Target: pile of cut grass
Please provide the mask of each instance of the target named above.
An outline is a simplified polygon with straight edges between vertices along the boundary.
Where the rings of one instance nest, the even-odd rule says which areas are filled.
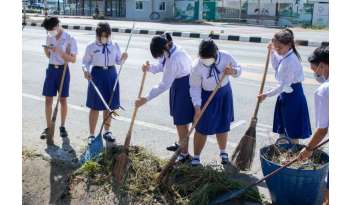
[[[215,197],[227,191],[235,189],[241,189],[244,185],[230,177],[219,165],[208,165],[201,167],[192,167],[186,164],[176,165],[163,185],[157,187],[156,182],[158,175],[166,161],[162,160],[141,147],[134,146],[129,149],[129,162],[128,171],[122,186],[118,187],[115,184],[112,175],[112,171],[115,156],[122,152],[122,147],[117,147],[108,152],[105,152],[93,161],[88,161],[78,170],[73,174],[71,182],[75,182],[75,178],[89,178],[88,180],[91,184],[107,186],[112,189],[119,201],[127,201],[134,204],[188,204],[192,205],[196,204],[201,205],[207,204]],[[256,190],[251,189],[242,196],[239,200],[244,201],[262,202],[262,198]]]

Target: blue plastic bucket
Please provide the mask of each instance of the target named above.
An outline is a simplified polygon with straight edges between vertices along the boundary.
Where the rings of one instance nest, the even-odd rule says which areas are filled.
[[[266,183],[271,195],[272,203],[278,205],[315,205],[322,200],[321,187],[323,183],[328,172],[329,164],[329,156],[324,152],[318,150],[319,154],[319,158],[324,162],[322,166],[314,170],[301,169],[289,168],[285,168],[273,176],[266,180]],[[264,176],[281,167],[280,165],[274,162],[270,161],[265,157],[274,145],[270,145],[260,149],[260,155],[262,170]],[[300,149],[304,147],[303,145],[279,144],[276,141],[276,146],[282,149],[288,150],[291,149]]]

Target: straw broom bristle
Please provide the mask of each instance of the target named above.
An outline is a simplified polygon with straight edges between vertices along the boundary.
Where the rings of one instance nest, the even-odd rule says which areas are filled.
[[[256,142],[256,124],[255,126],[253,122],[252,124],[247,130],[245,134],[240,141],[238,145],[233,153],[231,162],[233,165],[241,170],[249,170],[251,167],[255,152]]]
[[[124,152],[120,154],[114,159],[116,160],[113,172],[116,180],[117,184],[121,184],[123,180],[125,171],[127,166],[128,157],[126,153]]]

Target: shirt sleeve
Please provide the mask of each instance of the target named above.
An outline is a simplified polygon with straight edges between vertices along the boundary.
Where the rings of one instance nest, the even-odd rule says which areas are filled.
[[[242,70],[239,64],[237,64],[237,63],[233,57],[232,56],[228,56],[230,57],[230,64],[232,68],[232,69],[236,71],[236,74],[235,74],[231,76],[235,78],[240,76],[242,71]]]
[[[317,115],[316,118],[316,127],[319,128],[328,128],[329,126],[329,100],[328,89],[323,95],[319,95],[317,96],[318,102],[316,103],[316,107],[315,107]]]
[[[150,64],[149,71],[150,72],[154,74],[158,73],[163,71],[163,68],[164,66],[162,62],[163,62],[163,59],[161,59],[157,62],[159,63],[154,63]]]
[[[115,63],[119,65],[121,64],[121,52],[120,48],[116,42],[114,45],[115,46],[117,50],[117,54],[115,58]]]
[[[264,93],[269,97],[274,96],[283,92],[285,88],[292,89],[290,86],[292,84],[293,80],[293,74],[290,69],[291,63],[287,62],[283,62],[279,67],[277,73],[278,76],[277,79],[279,81],[277,85],[272,89]]]
[[[75,38],[71,37],[70,44],[70,54],[73,55],[77,55],[78,51],[77,44],[77,42]]]
[[[92,63],[93,56],[90,50],[91,50],[90,47],[91,46],[87,46],[85,52],[85,54],[84,54],[82,62],[84,70],[90,72],[90,67]]]
[[[277,52],[272,49],[271,52],[271,63],[274,70],[276,70],[279,63],[280,58],[281,58],[278,54]]]
[[[162,80],[158,85],[152,88],[146,97],[147,100],[149,101],[156,97],[165,91],[170,88],[176,77],[177,71],[178,71],[178,67],[179,65],[177,61],[173,61],[171,64],[171,66],[166,67],[164,70]]]
[[[198,69],[197,65],[191,69],[190,80],[189,78],[190,88],[190,95],[192,99],[192,102],[195,107],[201,107],[202,100],[201,96],[202,86],[202,76]]]

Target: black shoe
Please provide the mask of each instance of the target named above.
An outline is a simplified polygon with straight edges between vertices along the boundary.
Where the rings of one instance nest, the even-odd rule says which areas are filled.
[[[176,161],[181,163],[185,163],[186,162],[191,161],[191,156],[188,154],[185,156],[181,154],[177,157],[177,160]]]
[[[108,142],[115,142],[115,140],[112,135],[112,132],[108,131],[109,132],[106,132],[103,136],[104,139]]]
[[[229,162],[228,154],[226,153],[222,153],[220,154],[221,160],[221,164],[224,165],[228,164]]]
[[[42,139],[43,140],[47,138],[49,134],[48,131],[50,130],[47,128],[46,127],[42,133],[41,132],[40,139]]]
[[[60,132],[60,136],[63,137],[63,138],[68,136],[68,134],[65,128],[65,127],[62,126],[59,128]]]
[[[178,149],[180,145],[178,143],[174,143],[174,145],[168,146],[166,149],[169,151],[173,151],[174,152]]]

